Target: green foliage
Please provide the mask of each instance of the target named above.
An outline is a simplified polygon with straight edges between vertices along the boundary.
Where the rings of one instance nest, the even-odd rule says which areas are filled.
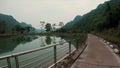
[[[88,13],[84,15],[76,22],[73,23],[76,23],[70,26],[68,27],[70,28],[66,28],[72,30],[76,30],[84,32],[88,32],[93,31],[103,32],[103,31],[111,29],[111,30],[114,29],[118,30],[118,28],[117,28],[119,23],[120,17],[120,0],[110,0],[112,1],[108,1],[103,4],[101,4],[95,9]]]
[[[84,15],[76,22],[73,23],[76,23],[70,26],[69,27],[70,30],[77,30],[85,32],[92,31],[96,31],[100,32],[105,30],[114,29],[119,30],[117,28],[119,24],[120,16],[120,0],[110,0],[112,1],[108,1],[103,4],[101,4],[95,9],[88,13]]]
[[[120,48],[120,38],[110,34],[103,33],[99,32],[100,33],[94,33],[97,35],[105,39],[106,40],[115,44]]]
[[[0,34],[3,34],[7,31],[5,29],[7,25],[5,21],[0,20]]]
[[[46,39],[45,40],[47,45],[50,45],[52,41],[51,37],[50,36],[46,36]]]
[[[47,32],[51,30],[51,28],[52,28],[50,23],[47,23],[45,26],[45,28]]]
[[[33,28],[31,24],[26,24],[25,22],[19,23],[16,19],[15,21],[14,17],[10,16],[11,15],[0,14],[0,34],[22,34],[27,33],[25,34],[32,32],[34,32],[35,28]]]
[[[32,27],[26,26],[28,27],[22,27],[21,25],[17,25],[13,28],[12,29],[12,33],[15,34],[21,34],[28,33],[32,30],[34,30],[34,28]]]
[[[119,43],[120,45],[120,39],[117,38],[120,38],[120,0],[109,0],[111,1],[107,1],[103,4],[100,4],[97,8],[82,16],[81,19],[80,18],[77,22],[73,22],[76,23],[68,27],[67,29],[80,31],[81,32],[93,32],[99,34],[103,37],[107,39],[108,40],[112,41],[114,43]]]
[[[62,28],[59,29],[55,31],[61,33],[66,33],[68,31],[66,29]]]

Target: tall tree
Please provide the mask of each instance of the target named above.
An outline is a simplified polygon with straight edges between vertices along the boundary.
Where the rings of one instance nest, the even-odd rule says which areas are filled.
[[[45,28],[47,32],[51,30],[51,28],[52,28],[50,23],[47,23],[45,26]]]
[[[62,26],[60,27],[64,26],[64,23],[63,22],[59,22],[59,26]]]
[[[42,34],[42,30],[44,26],[45,22],[44,21],[40,21],[41,28],[41,32]]]
[[[56,24],[53,24],[52,27],[53,31],[55,31],[55,28]]]

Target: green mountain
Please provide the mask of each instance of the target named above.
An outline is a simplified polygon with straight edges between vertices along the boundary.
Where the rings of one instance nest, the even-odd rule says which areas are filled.
[[[65,29],[69,30],[75,28],[70,26],[76,25],[74,24],[79,21],[81,18],[81,16],[77,15],[73,20],[69,22],[64,26],[62,27]]]
[[[6,34],[19,33],[26,33],[30,31],[30,29],[32,29],[33,28],[34,29],[32,26],[31,24],[27,24],[24,22],[21,23],[16,20],[15,18],[10,15],[0,14],[0,34]]]
[[[19,24],[19,22],[15,20],[12,16],[8,15],[0,14],[0,32],[3,33],[1,32],[5,33],[3,32],[9,33],[13,32],[11,31],[14,26]]]
[[[109,0],[111,1],[107,1],[103,4],[100,4],[97,8],[82,16],[78,21],[73,23],[74,22],[70,23],[72,22],[66,24],[64,27],[65,28],[66,26],[66,29],[71,28],[69,29],[75,30],[77,29],[79,31],[91,32],[92,31],[97,31],[99,32],[107,30],[116,30],[118,33],[117,33],[119,36],[119,33],[118,28],[120,31],[120,0]],[[73,25],[70,25],[71,24]]]
[[[30,24],[25,23],[27,22],[22,22],[19,24],[23,27],[32,27],[32,25]]]
[[[119,45],[120,48],[120,0],[109,0],[111,1],[107,1],[102,4],[98,5],[97,8],[84,15],[76,22],[73,23],[75,24],[71,23],[67,23],[64,27],[64,30],[70,32],[75,32],[73,31],[82,32],[88,32],[96,34],[110,41]],[[69,25],[70,24],[71,24],[73,25]]]

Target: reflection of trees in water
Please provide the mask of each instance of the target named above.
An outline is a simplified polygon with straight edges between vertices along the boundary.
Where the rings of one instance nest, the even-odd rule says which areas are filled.
[[[52,36],[52,43],[54,44],[59,43],[63,43],[64,41],[65,40],[60,37],[56,36]]]
[[[11,51],[15,50],[13,49],[16,48],[19,44],[23,43],[22,44],[28,43],[26,42],[31,42],[32,40],[38,38],[34,36],[17,36],[15,37],[8,38],[2,39],[0,39],[0,54],[3,53]]]
[[[46,39],[45,40],[47,45],[50,45],[52,40],[50,36],[46,36]]]
[[[61,45],[64,41],[64,39],[62,38],[60,38],[59,42]]]
[[[45,46],[44,37],[42,35],[40,38],[40,47],[43,46]]]
[[[17,43],[20,44],[20,43],[23,44],[28,43],[26,42],[31,42],[33,40],[39,38],[35,36],[20,36],[18,37],[12,39],[12,40]]]
[[[76,36],[72,35],[74,36],[59,36],[66,41],[67,41],[67,42],[72,40],[71,44],[72,44],[76,47],[78,41],[79,39],[79,43],[81,46],[84,42],[85,44],[86,39],[86,35],[74,35]]]
[[[56,36],[53,36],[53,40],[52,38],[53,44],[56,44],[57,43],[56,39],[57,41]]]

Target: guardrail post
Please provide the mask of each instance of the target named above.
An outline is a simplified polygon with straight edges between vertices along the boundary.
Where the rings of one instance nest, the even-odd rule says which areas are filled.
[[[69,43],[69,55],[71,52],[71,40]]]
[[[57,59],[57,55],[56,52],[57,54],[56,50],[56,46],[54,46],[54,62],[56,65]]]
[[[19,65],[18,56],[15,56],[15,58],[16,68],[19,68]]]
[[[11,67],[10,57],[7,57],[7,60],[8,68],[12,68]]]

